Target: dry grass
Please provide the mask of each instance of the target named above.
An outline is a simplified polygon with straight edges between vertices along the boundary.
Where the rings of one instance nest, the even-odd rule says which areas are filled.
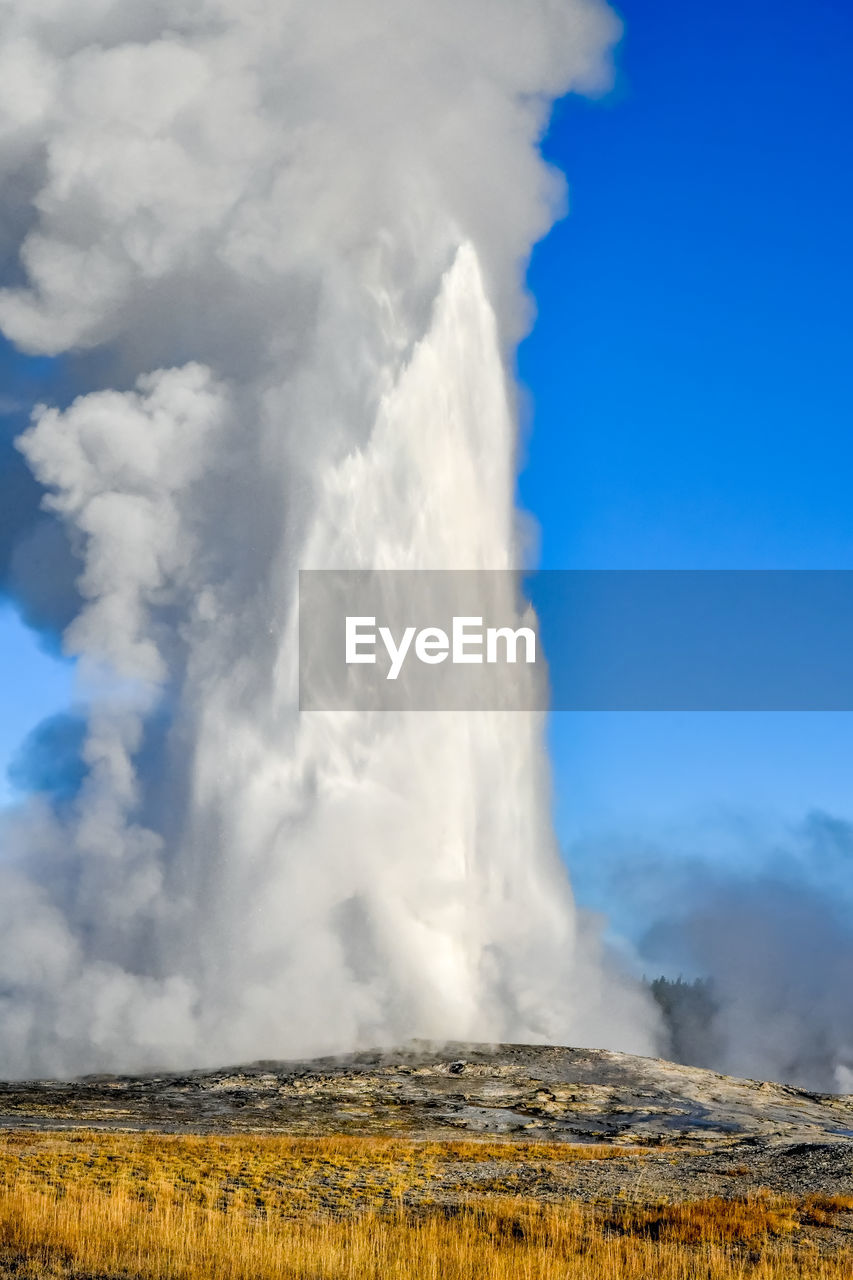
[[[365,1139],[200,1138],[146,1135],[16,1134],[0,1139],[0,1274],[23,1277],[128,1278],[147,1280],[495,1280],[847,1280],[853,1273],[852,1257],[824,1257],[796,1242],[805,1226],[819,1226],[853,1209],[853,1200],[816,1196],[801,1202],[767,1195],[652,1207],[622,1206],[595,1211],[570,1201],[556,1206],[506,1198],[430,1208],[427,1195],[407,1205],[412,1189],[464,1162],[513,1161],[524,1163],[612,1157],[612,1150],[504,1143],[403,1143]],[[323,1199],[331,1186],[341,1193],[333,1213]],[[361,1182],[361,1194],[354,1198],[346,1189]]]
[[[472,1166],[480,1166],[489,1175],[479,1179],[485,1191],[516,1193],[517,1176],[542,1167],[555,1168],[583,1161],[638,1157],[635,1149],[608,1146],[480,1141],[421,1142],[341,1136],[321,1138],[232,1135],[217,1136],[124,1134],[84,1131],[46,1133],[19,1131],[0,1135],[0,1193],[13,1187],[62,1192],[81,1183],[111,1194],[123,1192],[151,1205],[167,1190],[176,1201],[201,1208],[284,1216],[316,1212],[358,1212],[399,1206],[422,1207],[434,1203],[434,1193],[465,1195]]]
[[[800,1217],[803,1222],[821,1226],[833,1224],[839,1213],[853,1212],[853,1196],[833,1196],[811,1195],[805,1199],[800,1207]]]
[[[718,1197],[654,1206],[623,1206],[607,1215],[607,1221],[618,1229],[653,1240],[674,1241],[683,1244],[697,1244],[705,1242],[737,1242],[753,1244],[771,1237],[782,1237],[794,1232],[805,1222],[800,1203],[792,1198],[760,1193],[740,1198],[726,1199]]]

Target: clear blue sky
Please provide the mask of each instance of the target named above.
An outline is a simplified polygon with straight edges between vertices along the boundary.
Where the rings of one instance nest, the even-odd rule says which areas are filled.
[[[853,12],[845,0],[721,0],[704,5],[682,0],[631,0],[620,8],[626,24],[616,89],[599,102],[569,100],[558,107],[545,152],[571,179],[571,214],[536,251],[529,278],[540,314],[520,353],[520,373],[531,395],[531,428],[520,486],[521,501],[540,521],[544,568],[853,568],[851,298],[853,251],[850,235]],[[582,887],[595,897],[594,877],[572,850],[577,839],[683,830],[720,814],[767,823],[796,819],[815,807],[853,817],[853,718],[845,715],[560,715],[550,724],[559,830]],[[41,651],[8,610],[0,610],[0,657],[4,665],[0,769],[27,728],[71,697],[71,671]],[[20,362],[0,351],[6,413],[47,373],[44,363]]]
[[[853,568],[853,310],[853,244],[849,230],[853,175],[853,82],[850,75],[853,11],[843,0],[718,0],[714,5],[630,0],[620,8],[626,27],[616,89],[603,101],[561,103],[545,146],[551,160],[570,175],[571,214],[536,251],[529,278],[540,316],[520,355],[521,374],[531,393],[533,427],[520,486],[521,500],[540,520],[544,568]],[[779,818],[794,822],[814,807],[853,817],[853,718],[846,715],[562,715],[551,718],[559,832],[566,843],[612,832],[651,838],[748,815],[769,832]],[[582,882],[590,868],[574,866]]]

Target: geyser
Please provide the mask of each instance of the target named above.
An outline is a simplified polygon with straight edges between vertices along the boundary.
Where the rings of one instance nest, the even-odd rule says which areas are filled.
[[[2,47],[4,248],[17,282],[0,294],[0,325],[24,351],[61,356],[75,398],[36,410],[18,445],[45,493],[42,524],[20,519],[15,577],[24,609],[35,595],[32,546],[42,548],[39,607],[46,618],[45,583],[67,600],[62,531],[72,550],[80,605],[63,641],[78,660],[86,718],[82,780],[72,797],[36,796],[3,819],[0,923],[0,1073],[9,1076],[305,1054],[409,1037],[546,1040],[650,1049],[648,1002],[610,969],[591,930],[578,919],[550,831],[541,719],[513,713],[297,713],[297,568],[507,568],[520,561],[514,501],[515,430],[505,362],[526,321],[520,288],[527,251],[558,211],[562,188],[536,149],[553,96],[602,84],[617,22],[593,0],[303,0],[44,0],[7,3]]]

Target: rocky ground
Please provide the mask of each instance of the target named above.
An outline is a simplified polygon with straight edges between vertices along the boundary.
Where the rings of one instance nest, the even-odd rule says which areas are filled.
[[[760,1188],[791,1195],[853,1195],[853,1096],[819,1095],[772,1083],[742,1080],[659,1060],[594,1050],[533,1046],[414,1043],[401,1051],[364,1053],[310,1061],[262,1062],[233,1069],[130,1077],[95,1076],[68,1083],[45,1081],[0,1085],[0,1129],[99,1129],[170,1132],[394,1135],[412,1140],[483,1137],[554,1143],[604,1143],[617,1149],[616,1158],[552,1163],[553,1179],[544,1165],[512,1166],[519,1194],[599,1200],[617,1196],[643,1200],[742,1195]],[[496,1175],[486,1162],[471,1165],[471,1180]]]

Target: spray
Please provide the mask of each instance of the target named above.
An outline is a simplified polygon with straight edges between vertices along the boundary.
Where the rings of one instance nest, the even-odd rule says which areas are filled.
[[[35,797],[3,819],[0,873],[0,1072],[11,1075],[183,1065],[318,1053],[411,1037],[585,1042],[644,1051],[653,1045],[646,999],[615,972],[574,906],[549,825],[548,780],[540,717],[499,713],[297,713],[296,577],[298,568],[508,568],[521,556],[513,499],[516,432],[506,362],[528,319],[520,285],[529,248],[560,211],[561,184],[537,153],[551,97],[604,84],[616,20],[592,0],[335,2],[197,0],[176,4],[12,2],[0,59],[16,71],[6,95],[2,163],[21,202],[8,221],[23,280],[0,293],[0,326],[24,350],[63,357],[79,391],[70,404],[38,407],[17,445],[43,490],[46,518],[73,551],[79,603],[63,642],[77,658],[86,716],[82,784],[61,805]]]

